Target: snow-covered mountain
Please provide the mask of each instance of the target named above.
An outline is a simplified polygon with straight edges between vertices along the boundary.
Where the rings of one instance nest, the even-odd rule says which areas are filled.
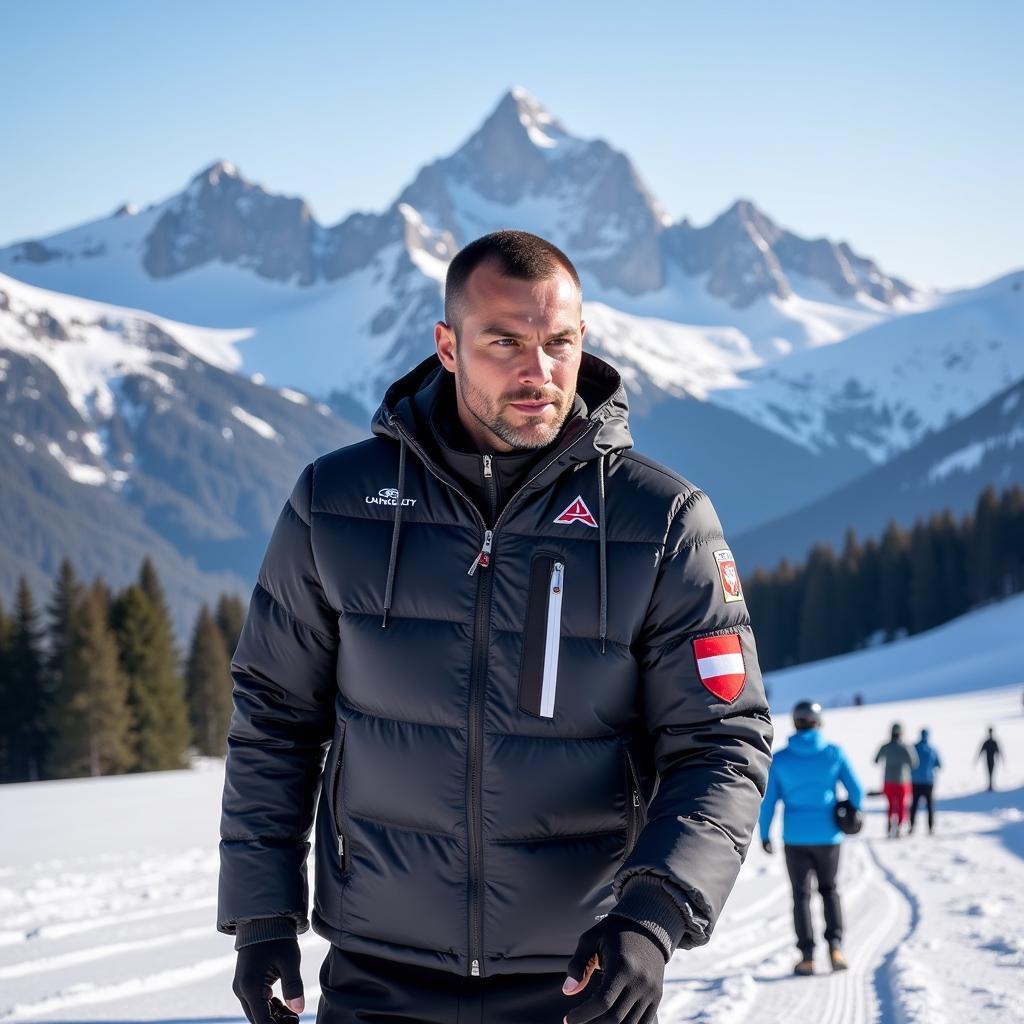
[[[302,198],[271,194],[224,160],[205,168],[180,192],[140,210],[127,204],[115,213],[60,233],[0,248],[0,272],[42,289],[107,305],[119,324],[131,309],[145,332],[164,332],[200,360],[252,388],[254,376],[269,385],[243,397],[222,394],[207,416],[238,434],[236,406],[277,431],[282,394],[308,394],[362,429],[387,384],[432,350],[432,326],[441,314],[446,264],[462,244],[489,230],[514,226],[545,235],[569,253],[581,272],[589,346],[619,367],[629,389],[636,445],[709,490],[732,537],[823,497],[975,409],[1024,374],[1019,274],[970,291],[947,294],[916,288],[842,242],[803,238],[781,227],[749,200],[739,200],[702,228],[667,215],[627,156],[604,140],[578,138],[522,88],[508,91],[475,132],[458,149],[423,166],[384,212],[354,212],[336,225],[322,225]],[[69,470],[114,490],[132,475],[105,434],[69,421],[62,434],[15,431],[44,451],[57,444]],[[176,545],[195,531],[230,532],[239,510],[235,494],[215,510],[210,486],[199,526],[182,527],[195,510],[156,517]],[[170,367],[136,345],[130,358],[155,401]],[[317,447],[322,431],[301,429],[303,451],[328,450],[340,441]],[[193,479],[169,484],[177,502],[190,495]],[[160,471],[173,472],[169,450]]]
[[[1024,378],[998,394],[969,415],[940,430],[927,433],[920,442],[883,465],[803,507],[731,538],[731,545],[740,562],[749,571],[756,567],[772,568],[784,557],[796,562],[805,559],[811,542],[827,542],[840,551],[847,528],[854,526],[860,538],[880,537],[890,519],[905,527],[947,507],[959,517],[973,510],[978,495],[990,483],[998,489],[1024,483]]]
[[[42,290],[0,275],[0,458],[4,483],[0,514],[4,539],[0,570],[0,593],[11,594],[17,575],[25,572],[38,593],[49,589],[62,556],[69,555],[82,575],[102,573],[116,586],[135,576],[145,553],[152,554],[167,584],[177,623],[183,628],[200,603],[227,589],[247,594],[269,531],[302,465],[322,452],[360,438],[362,432],[301,392],[270,388],[236,373],[238,359],[232,333],[191,327],[142,313]]]
[[[859,451],[877,466],[914,445],[928,432],[938,430],[963,417],[1024,376],[1024,271],[1017,271],[977,288],[954,292],[936,299],[932,308],[869,328],[836,345],[792,355],[788,358],[744,373],[740,386],[717,389],[710,398],[818,454],[834,457]]]
[[[541,233],[569,252],[581,273],[586,298],[616,311],[636,343],[611,344],[643,403],[685,391],[699,395],[731,371],[758,365],[794,350],[825,344],[928,302],[928,297],[838,242],[803,239],[777,226],[749,201],[738,201],[705,228],[673,221],[655,200],[627,156],[601,139],[578,139],[521,87],[508,91],[476,132],[453,153],[422,167],[387,210],[380,213],[354,213],[332,227],[320,225],[302,199],[272,195],[223,160],[199,173],[182,192],[140,211],[126,206],[113,215],[43,239],[24,241],[0,250],[0,271],[43,287],[154,312],[179,321],[248,331],[241,353],[245,372],[262,372],[269,382],[324,395],[331,389],[354,397],[369,411],[385,385],[430,350],[432,324],[441,314],[441,294],[446,263],[460,246],[486,231],[512,226]],[[645,324],[648,319],[683,325],[664,360],[663,326]],[[603,348],[602,323],[594,323],[591,338],[596,350]]]

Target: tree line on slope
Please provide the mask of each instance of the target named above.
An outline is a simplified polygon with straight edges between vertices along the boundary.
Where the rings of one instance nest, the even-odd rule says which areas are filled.
[[[847,532],[842,552],[826,544],[815,545],[802,565],[783,560],[772,571],[756,570],[744,588],[763,670],[771,670],[837,655],[933,628],[979,606],[1024,590],[1024,491],[1017,485],[998,494],[989,486],[978,497],[974,511],[957,521],[949,510],[915,522],[910,531],[890,522],[881,539],[861,543],[852,529]]]
[[[0,783],[187,768],[192,755],[224,755],[231,708],[230,658],[244,622],[245,608],[239,597],[222,594],[212,612],[204,603],[196,619],[184,665],[177,649],[164,593],[153,563],[146,558],[136,581],[115,594],[100,576],[87,586],[79,580],[69,559],[63,560],[45,614],[40,611],[26,579],[20,579],[11,613],[0,610]]]

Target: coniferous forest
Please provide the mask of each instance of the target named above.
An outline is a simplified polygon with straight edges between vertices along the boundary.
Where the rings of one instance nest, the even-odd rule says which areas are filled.
[[[948,511],[915,523],[908,531],[891,522],[880,540],[859,541],[851,529],[840,552],[827,545],[814,546],[804,564],[791,564],[784,560],[771,571],[756,570],[745,582],[744,591],[750,613],[762,669],[770,670],[829,657],[928,630],[979,606],[1024,590],[1024,490],[1017,485],[998,494],[990,486],[979,496],[974,511],[958,521]]]
[[[0,606],[0,781],[13,782],[187,768],[191,755],[224,756],[231,706],[230,656],[236,646],[246,612],[243,602],[235,595],[221,595],[212,611],[204,605],[197,618],[185,656],[178,649],[160,580],[151,561],[144,560],[136,581],[115,594],[101,577],[89,584],[79,580],[69,559],[62,561],[48,604],[42,609],[24,579],[20,581],[11,610]]]
[[[213,608],[202,606],[184,652],[177,645],[160,581],[152,562],[144,560],[137,580],[115,594],[101,577],[85,584],[65,558],[44,609],[22,579],[12,608],[0,610],[0,782],[12,782],[186,768],[192,755],[223,756],[232,705],[230,663],[245,617],[244,603],[234,595],[221,595]],[[979,496],[974,512],[957,521],[948,511],[917,523],[909,531],[891,523],[880,540],[859,541],[852,529],[839,553],[826,545],[814,546],[804,564],[781,563],[771,571],[756,570],[744,586],[763,670],[770,670],[832,656],[930,629],[975,607],[1024,590],[1024,491],[1016,486],[999,494],[990,487]]]

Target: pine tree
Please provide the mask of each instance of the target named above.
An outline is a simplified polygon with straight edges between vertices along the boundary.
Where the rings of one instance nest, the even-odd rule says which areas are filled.
[[[997,541],[1002,569],[1002,591],[1004,596],[1024,589],[1024,491],[1018,485],[1004,491],[1000,499],[997,515]]]
[[[132,763],[131,717],[127,703],[127,683],[120,669],[116,642],[108,626],[103,587],[92,586],[74,610],[64,687],[57,697],[58,730],[51,751],[51,773],[57,777],[110,774],[126,771]]]
[[[979,495],[973,519],[973,527],[968,544],[968,576],[971,605],[983,603],[996,596],[998,588],[998,544],[999,538],[997,533],[998,503],[994,489],[990,485]]]
[[[226,737],[232,709],[232,685],[229,660],[223,637],[205,603],[196,619],[186,673],[189,715],[194,741],[199,753],[208,756],[224,756],[226,752]]]
[[[839,642],[834,604],[836,592],[836,559],[831,546],[818,544],[812,549],[807,565],[802,574],[802,595],[797,656],[799,662],[813,661],[838,653]]]
[[[119,651],[120,666],[127,682],[127,698],[133,721],[133,769],[139,771],[167,770],[182,767],[190,739],[184,682],[177,669],[178,658],[173,643],[170,625],[139,584],[133,584],[120,593],[112,605],[111,616]]]
[[[879,601],[881,625],[888,640],[895,638],[900,632],[908,629],[910,616],[909,603],[909,537],[895,522],[890,521],[883,536],[880,552],[879,567],[880,582]]]
[[[83,588],[77,577],[70,559],[65,557],[61,563],[48,609],[48,651],[46,662],[45,706],[43,712],[45,727],[45,748],[43,764],[48,765],[50,761],[49,751],[54,739],[57,717],[57,695],[65,691],[67,684],[67,660],[71,642],[73,620],[76,607],[82,598]]]
[[[8,661],[8,698],[4,708],[4,716],[7,720],[9,780],[14,781],[28,781],[40,778],[42,769],[41,756],[44,745],[44,724],[42,717],[45,684],[42,639],[43,634],[35,601],[26,578],[21,576],[17,587]]]
[[[776,573],[781,621],[779,636],[781,648],[782,666],[795,665],[798,655],[800,611],[802,603],[802,568],[792,564],[784,557]]]
[[[169,623],[171,621],[165,594],[155,566],[151,558],[147,555],[144,559],[140,569],[138,584],[160,616]]]
[[[917,522],[912,530],[910,540],[910,612],[909,629],[912,634],[932,628],[941,618],[939,600],[940,573],[936,555],[934,531],[931,526]]]
[[[861,591],[863,585],[862,570],[863,551],[854,529],[850,528],[845,535],[843,551],[838,562],[836,574],[836,617],[838,653],[854,650],[863,644],[866,634],[864,618],[864,602]]]
[[[882,627],[882,618],[880,605],[881,583],[881,557],[879,543],[873,538],[869,538],[864,545],[861,560],[861,576],[859,588],[859,600],[861,604],[861,617],[865,643],[871,642]]]
[[[931,522],[935,540],[935,548],[938,567],[939,622],[948,621],[964,613],[968,606],[966,567],[966,547],[963,529],[956,521],[951,512],[947,509],[941,515],[933,517]]]
[[[113,599],[111,587],[102,576],[97,576],[89,586],[89,592],[97,603],[97,607],[103,619],[109,628],[110,622],[110,616]]]
[[[230,659],[233,655],[238,642],[244,621],[246,612],[244,602],[235,594],[222,594],[218,601],[215,613],[215,621],[223,636],[226,650]]]

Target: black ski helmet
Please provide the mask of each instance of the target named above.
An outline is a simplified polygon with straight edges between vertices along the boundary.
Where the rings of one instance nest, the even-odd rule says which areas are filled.
[[[799,731],[821,727],[822,721],[822,709],[819,703],[808,700],[802,700],[795,705],[792,712],[794,727]]]
[[[837,826],[844,834],[853,835],[861,831],[863,824],[863,817],[860,811],[854,807],[849,798],[836,802],[834,809],[834,818]]]

